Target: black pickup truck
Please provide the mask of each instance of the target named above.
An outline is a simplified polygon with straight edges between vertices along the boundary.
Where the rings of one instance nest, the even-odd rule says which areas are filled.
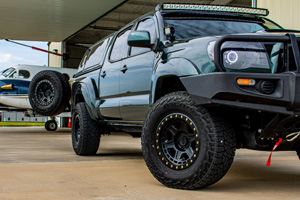
[[[300,40],[297,36],[297,31],[286,30],[266,17],[269,10],[229,6],[166,3],[157,5],[156,10],[130,23],[119,31],[103,39],[88,49],[81,62],[72,87],[72,140],[74,151],[79,155],[91,155],[97,152],[101,135],[119,131],[128,133],[135,137],[140,136],[144,158],[149,169],[156,179],[165,185],[173,188],[190,189],[202,188],[215,183],[225,175],[233,161],[236,148],[244,148],[269,151],[273,149],[285,151],[299,151],[300,133],[300,57],[298,45]]]

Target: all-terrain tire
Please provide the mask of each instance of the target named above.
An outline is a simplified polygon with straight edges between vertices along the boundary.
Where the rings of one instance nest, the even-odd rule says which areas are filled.
[[[52,116],[57,115],[63,112],[69,103],[70,95],[70,88],[67,81],[65,76],[58,72],[49,70],[45,70],[38,73],[34,76],[29,86],[29,100],[32,107],[35,112],[42,115],[48,116]]]
[[[100,128],[98,124],[91,118],[87,110],[86,106],[84,102],[79,102],[81,103],[76,104],[75,108],[72,114],[72,123],[71,128],[72,134],[72,143],[74,152],[78,155],[95,155],[99,147],[100,139]]]
[[[235,130],[219,116],[205,108],[197,105],[187,93],[183,92],[174,92],[163,97],[157,101],[147,115],[144,125],[141,140],[143,155],[149,170],[158,181],[169,187],[181,189],[193,189],[202,188],[213,184],[220,180],[228,171],[234,159],[236,144]]]

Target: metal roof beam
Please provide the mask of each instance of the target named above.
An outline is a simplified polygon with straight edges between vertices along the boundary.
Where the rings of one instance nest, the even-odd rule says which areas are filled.
[[[233,0],[215,0],[210,4],[217,4],[222,5],[226,5],[230,4]]]

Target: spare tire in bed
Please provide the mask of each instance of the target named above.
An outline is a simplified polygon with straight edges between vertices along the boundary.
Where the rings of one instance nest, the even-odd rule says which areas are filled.
[[[70,95],[70,87],[68,83],[67,77],[56,71],[46,70],[38,73],[34,76],[29,86],[29,100],[32,107],[33,111],[37,114],[48,116],[52,116],[57,115],[63,112],[69,103]]]

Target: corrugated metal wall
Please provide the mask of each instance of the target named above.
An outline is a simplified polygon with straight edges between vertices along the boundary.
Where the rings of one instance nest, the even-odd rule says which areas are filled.
[[[300,20],[299,22],[300,16],[300,11],[299,13],[300,7],[300,0],[257,0],[257,7],[260,8],[265,8],[269,9],[270,13],[268,17],[270,19],[276,22],[282,26],[287,29],[293,29],[300,30]]]

